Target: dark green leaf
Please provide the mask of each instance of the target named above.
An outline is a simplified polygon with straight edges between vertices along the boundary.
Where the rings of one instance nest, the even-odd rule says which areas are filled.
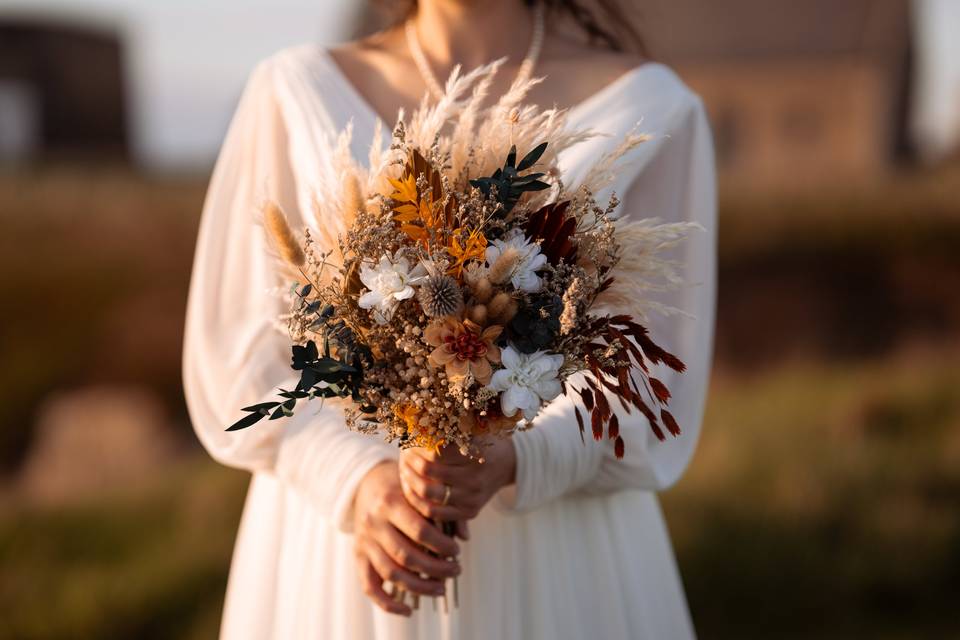
[[[265,402],[245,407],[242,410],[246,412],[253,412],[260,413],[264,410],[268,410],[272,409],[281,403],[274,401],[270,402]]]
[[[531,167],[538,161],[545,151],[549,143],[544,142],[537,146],[526,155],[517,166],[517,171],[522,171]]]
[[[260,421],[265,415],[258,412],[254,413],[250,413],[242,418],[226,429],[228,432],[241,430],[247,428]]]

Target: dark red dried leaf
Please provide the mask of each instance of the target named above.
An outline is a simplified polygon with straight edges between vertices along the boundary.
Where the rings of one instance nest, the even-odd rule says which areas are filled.
[[[585,430],[585,426],[583,417],[578,407],[575,407],[575,416],[579,429],[581,439],[585,444],[585,436],[584,438]]]
[[[611,416],[611,409],[605,394],[603,392],[595,394],[596,410],[600,412],[603,420],[605,421]],[[601,382],[607,384],[606,380],[600,378]]]
[[[666,404],[669,400],[671,396],[670,392],[666,386],[658,379],[650,377],[649,382],[655,396],[660,402]]]
[[[621,459],[625,456],[625,444],[623,438],[618,436],[615,440],[614,449],[616,458]]]
[[[598,410],[594,410],[591,414],[591,424],[593,437],[596,441],[600,441],[603,436],[603,418]]]
[[[576,246],[573,239],[577,224],[576,217],[565,215],[571,202],[565,201],[546,205],[530,216],[525,227],[526,234],[531,240],[539,242],[541,250],[551,264],[557,264],[562,260],[568,263],[574,263],[576,256]]]
[[[665,364],[672,369],[682,374],[686,370],[686,366],[680,359],[666,351],[662,351],[662,359]]]
[[[679,436],[681,432],[680,426],[670,412],[665,409],[661,409],[661,417],[665,425],[670,433],[675,436]]]
[[[588,412],[592,412],[594,408],[594,403],[593,392],[589,389],[580,389],[579,392],[585,408]]]
[[[620,433],[618,416],[614,413],[610,418],[608,425],[608,437],[611,439],[615,439],[619,437]]]

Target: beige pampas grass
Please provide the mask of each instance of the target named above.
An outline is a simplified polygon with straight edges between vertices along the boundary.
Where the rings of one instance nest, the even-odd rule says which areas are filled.
[[[651,136],[640,131],[638,124],[620,143],[616,148],[600,157],[592,166],[580,182],[580,186],[587,189],[592,193],[596,193],[612,183],[625,158],[636,148],[651,139]]]
[[[355,173],[350,173],[345,177],[344,184],[344,196],[343,209],[341,213],[343,224],[347,229],[352,225],[357,216],[358,212],[365,210],[365,197],[363,193],[359,178]]]
[[[667,315],[683,313],[676,309],[659,303],[652,299],[651,292],[663,292],[679,289],[684,282],[679,272],[681,263],[664,254],[689,237],[691,233],[705,230],[697,223],[661,223],[656,219],[631,220],[619,219],[615,221],[615,233],[620,246],[614,281],[611,287],[598,296],[595,303],[623,310],[645,319],[651,311]]]
[[[299,269],[305,264],[306,258],[302,246],[291,229],[286,216],[278,204],[270,200],[264,207],[263,215],[264,219],[264,225],[277,251],[282,259],[290,265]]]

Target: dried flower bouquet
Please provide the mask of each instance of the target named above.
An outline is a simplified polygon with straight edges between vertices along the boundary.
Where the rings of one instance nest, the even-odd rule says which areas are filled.
[[[680,431],[667,406],[671,393],[652,373],[651,363],[683,371],[683,362],[656,344],[642,323],[649,311],[671,312],[651,298],[651,293],[679,284],[678,269],[662,252],[682,240],[694,225],[619,218],[616,196],[601,206],[592,195],[611,182],[623,157],[647,138],[633,132],[611,153],[599,158],[581,183],[572,189],[560,180],[558,154],[593,134],[569,129],[564,110],[542,110],[522,102],[532,82],[519,82],[491,106],[484,106],[497,63],[464,75],[453,73],[443,99],[431,107],[425,101],[409,120],[399,117],[388,152],[383,150],[378,130],[366,168],[353,160],[349,153],[350,129],[340,135],[334,160],[337,182],[316,195],[316,227],[297,234],[275,203],[264,205],[264,225],[282,267],[297,283],[291,290],[292,312],[284,318],[292,340],[292,366],[301,376],[295,389],[280,389],[278,399],[244,408],[246,415],[228,430],[246,429],[261,420],[290,416],[300,399],[342,398],[348,426],[364,432],[378,432],[401,446],[456,447],[466,455],[480,455],[474,439],[530,426],[541,409],[563,393],[573,394],[581,436],[588,425],[595,439],[613,439],[617,457],[625,452],[612,399],[626,412],[639,411],[659,439]]]

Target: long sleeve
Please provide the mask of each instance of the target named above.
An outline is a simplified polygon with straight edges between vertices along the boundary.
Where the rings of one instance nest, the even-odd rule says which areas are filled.
[[[680,478],[694,451],[700,431],[711,364],[716,288],[716,197],[714,159],[709,127],[700,101],[691,95],[684,109],[675,111],[662,125],[668,133],[640,146],[634,168],[614,189],[624,195],[621,215],[637,217],[657,217],[666,222],[699,222],[707,231],[694,233],[669,256],[681,263],[687,285],[677,291],[660,295],[657,300],[678,308],[694,317],[652,315],[648,324],[654,340],[680,357],[689,367],[685,373],[677,374],[660,365],[652,373],[669,387],[673,395],[669,407],[683,429],[681,435],[661,442],[653,434],[646,419],[635,411],[627,415],[615,400],[610,403],[618,415],[626,450],[624,459],[616,459],[610,440],[595,442],[588,436],[583,443],[574,416],[574,404],[568,395],[557,399],[542,412],[533,428],[513,435],[518,462],[516,484],[502,491],[498,505],[508,510],[525,511],[572,492],[610,492],[624,489],[663,490]]]
[[[240,432],[225,432],[225,428],[243,415],[240,408],[273,398],[278,387],[293,388],[296,379],[289,367],[289,341],[274,325],[285,304],[273,291],[285,285],[267,251],[267,242],[257,216],[259,206],[269,198],[282,204],[295,228],[303,226],[296,173],[290,162],[290,147],[283,114],[277,102],[278,73],[270,60],[256,68],[245,90],[214,171],[201,220],[187,310],[183,362],[183,375],[186,399],[196,433],[209,453],[222,464],[255,472],[270,473],[308,496],[321,513],[334,520],[342,530],[349,530],[353,497],[357,484],[376,463],[396,457],[395,448],[375,438],[347,430],[340,405],[301,402],[294,418],[263,422]]]

